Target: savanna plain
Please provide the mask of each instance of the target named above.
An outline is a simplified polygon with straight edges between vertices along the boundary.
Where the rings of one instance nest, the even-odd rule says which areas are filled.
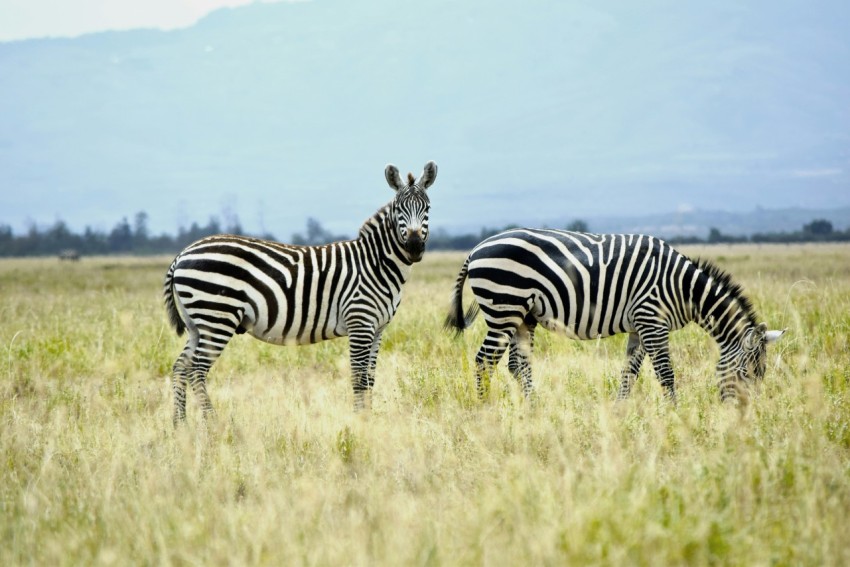
[[[689,255],[709,258],[734,275],[770,327],[789,330],[770,350],[766,377],[746,405],[721,404],[713,375],[718,353],[712,339],[693,325],[671,336],[671,353],[681,399],[675,408],[666,403],[648,362],[629,401],[614,402],[625,351],[625,336],[582,343],[540,331],[533,359],[537,395],[526,401],[502,362],[485,402],[476,398],[472,360],[486,328],[481,319],[460,339],[442,330],[451,289],[464,254],[430,252],[414,270],[400,309],[383,338],[371,411],[354,413],[345,338],[305,347],[275,347],[241,335],[233,340],[210,374],[209,389],[218,417],[205,424],[191,396],[187,424],[175,431],[171,424],[170,367],[184,344],[167,325],[160,287],[170,258],[86,258],[72,263],[50,258],[0,260],[0,565],[11,565],[849,565],[850,554],[850,247],[835,245],[681,247]]]

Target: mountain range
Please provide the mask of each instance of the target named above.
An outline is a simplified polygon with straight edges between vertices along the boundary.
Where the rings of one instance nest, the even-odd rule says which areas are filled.
[[[286,235],[299,230],[310,215],[332,231],[350,233],[392,195],[382,176],[388,161],[417,175],[427,160],[436,160],[440,171],[432,190],[432,227],[456,230],[513,223],[531,225],[573,219],[642,218],[679,211],[724,211],[734,214],[803,208],[827,213],[850,206],[850,2],[753,1],[608,3],[534,0],[507,2],[433,0],[429,2],[315,0],[303,2],[252,5],[216,11],[191,27],[174,31],[138,30],[0,43],[0,221],[17,229],[62,218],[72,226],[108,228],[122,216],[147,211],[152,231],[168,231],[216,215],[237,215],[245,230]]]

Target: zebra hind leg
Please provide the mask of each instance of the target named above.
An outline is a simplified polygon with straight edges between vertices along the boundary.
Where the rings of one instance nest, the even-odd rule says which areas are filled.
[[[492,375],[497,365],[511,341],[514,330],[494,329],[490,328],[475,358],[476,368],[476,387],[480,399],[484,400],[489,392],[490,383]]]
[[[509,354],[508,369],[516,380],[521,384],[523,392],[526,398],[530,396],[533,390],[532,373],[530,359],[533,351],[534,331],[537,323],[533,323],[520,327],[511,339],[509,347]]]
[[[625,400],[630,396],[631,390],[638,377],[642,363],[646,355],[646,351],[641,342],[638,334],[633,332],[629,334],[627,346],[627,361],[622,373],[620,386],[617,397],[618,400]]]
[[[189,383],[203,413],[205,419],[215,416],[215,412],[206,388],[206,378],[211,368],[234,334],[235,329],[224,330],[219,328],[214,329],[202,328],[197,346],[192,357],[191,371],[189,375]]]
[[[215,412],[206,388],[206,380],[211,364],[205,363],[201,358],[195,357],[193,369],[190,378],[190,385],[202,411],[204,418],[207,419],[214,416]]]
[[[187,389],[193,369],[195,355],[199,344],[200,334],[196,326],[193,324],[187,326],[188,337],[186,345],[173,366],[172,379],[172,387],[174,402],[172,421],[175,427],[184,422],[186,418],[186,393]]]
[[[197,336],[190,335],[189,340],[181,353],[178,357],[173,366],[172,377],[173,405],[173,425],[176,427],[181,423],[185,421],[186,413],[186,393],[188,382],[188,374],[191,368],[191,362],[194,350],[197,344]]]

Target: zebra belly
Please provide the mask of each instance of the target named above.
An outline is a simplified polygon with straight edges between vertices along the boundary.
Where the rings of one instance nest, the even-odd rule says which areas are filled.
[[[603,326],[603,328],[581,328],[574,324],[570,324],[562,320],[556,318],[543,316],[539,317],[535,315],[535,318],[540,326],[550,331],[565,335],[569,338],[576,340],[589,340],[608,337],[627,332],[632,330],[622,325],[615,325],[613,329],[608,326]]]
[[[579,318],[570,312],[566,305],[562,303],[557,306],[550,305],[543,295],[537,295],[532,305],[531,314],[540,326],[550,331],[565,335],[573,340],[590,340],[609,337],[626,332],[633,332],[631,321],[629,305],[613,306],[595,304],[591,305],[584,317]],[[554,314],[560,312],[560,317]]]
[[[328,318],[323,325],[316,325],[314,319],[309,319],[303,327],[301,321],[293,321],[287,326],[288,321],[284,320],[265,331],[247,322],[243,325],[249,334],[258,339],[271,344],[280,345],[308,345],[348,335],[347,330],[344,323],[334,316]]]

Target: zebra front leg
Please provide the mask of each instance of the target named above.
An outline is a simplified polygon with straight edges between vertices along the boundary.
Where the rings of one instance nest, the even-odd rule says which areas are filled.
[[[627,361],[621,376],[621,382],[617,398],[619,400],[624,400],[628,398],[632,388],[639,374],[642,363],[646,355],[646,351],[641,342],[638,333],[634,332],[629,334],[627,346]]]
[[[533,351],[534,331],[537,323],[529,325],[525,325],[519,328],[510,341],[508,368],[511,373],[514,377],[522,386],[523,394],[528,398],[531,394],[533,389],[532,374],[530,359]]]
[[[669,355],[669,328],[664,321],[657,318],[647,317],[635,322],[641,345],[651,359],[656,377],[664,389],[669,400],[675,405],[676,398],[674,374]]]
[[[352,375],[352,382],[354,393],[354,407],[356,411],[365,409],[367,395],[370,391],[374,383],[374,368],[375,368],[380,335],[370,328],[361,328],[349,331],[349,345],[350,363]],[[374,362],[372,354],[374,350]]]
[[[367,374],[367,388],[364,393],[363,400],[363,407],[366,409],[371,409],[372,399],[372,394],[375,381],[377,358],[381,341],[382,329],[376,332],[370,351],[369,368]]]
[[[513,332],[504,330],[495,330],[491,328],[485,337],[484,341],[477,354],[475,359],[476,365],[476,387],[480,399],[484,400],[488,392],[492,375],[498,363],[502,357],[510,342]]]
[[[656,376],[660,383],[665,389],[666,394],[669,400],[674,404],[676,403],[676,395],[674,374],[669,355],[669,346],[667,341],[668,333],[665,328],[663,339],[658,339],[651,341],[642,338],[643,344],[651,359]]]

